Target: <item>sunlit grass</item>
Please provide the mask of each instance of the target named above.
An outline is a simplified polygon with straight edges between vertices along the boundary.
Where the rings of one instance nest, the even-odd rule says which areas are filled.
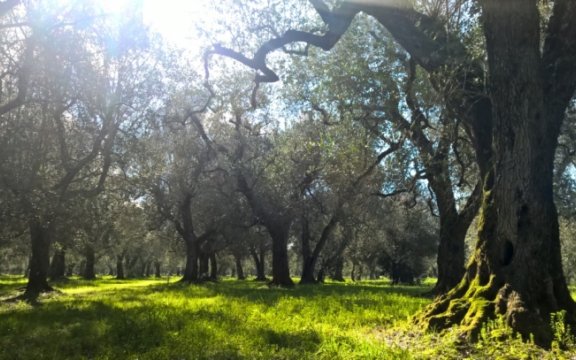
[[[320,286],[299,286],[288,290],[268,287],[260,282],[227,280],[201,285],[176,284],[175,279],[119,280],[106,278],[91,282],[75,279],[55,284],[60,293],[41,297],[41,307],[20,303],[0,303],[0,359],[387,359],[438,358],[439,354],[445,354],[444,358],[460,358],[464,353],[455,344],[456,336],[423,334],[407,320],[431,299],[421,296],[430,286],[392,287],[386,282],[330,283]],[[6,297],[25,283],[20,279],[0,278],[0,297]],[[468,347],[468,354],[481,354],[485,349]]]

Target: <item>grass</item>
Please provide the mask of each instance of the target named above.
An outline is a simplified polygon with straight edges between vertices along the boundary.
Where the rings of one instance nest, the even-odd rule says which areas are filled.
[[[465,357],[483,359],[485,355],[521,355],[542,357],[571,356],[569,350],[558,349],[548,352],[520,342],[497,347],[491,339],[493,332],[502,327],[495,323],[485,331],[484,340],[476,344],[460,344],[456,332],[439,334],[423,334],[407,320],[430,300],[421,296],[429,287],[429,283],[416,287],[390,287],[387,282],[331,283],[320,286],[298,286],[291,290],[271,288],[257,282],[225,280],[215,284],[189,285],[175,283],[175,279],[121,281],[106,278],[91,282],[75,279],[55,285],[60,293],[44,296],[39,307],[21,303],[0,302],[0,359],[297,359],[379,359],[460,358]],[[22,278],[0,277],[0,299],[12,296],[25,284]]]

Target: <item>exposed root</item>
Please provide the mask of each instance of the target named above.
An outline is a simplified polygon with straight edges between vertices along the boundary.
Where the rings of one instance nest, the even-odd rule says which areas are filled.
[[[533,309],[526,305],[520,294],[512,289],[510,285],[497,281],[496,276],[492,275],[487,283],[482,285],[477,276],[471,281],[465,279],[454,289],[447,294],[438,298],[415,318],[415,322],[427,330],[440,331],[456,325],[464,338],[471,341],[476,341],[483,327],[489,320],[502,316],[509,327],[516,333],[520,334],[525,341],[531,340],[541,347],[549,348],[554,336],[550,321],[550,313],[537,309]]]

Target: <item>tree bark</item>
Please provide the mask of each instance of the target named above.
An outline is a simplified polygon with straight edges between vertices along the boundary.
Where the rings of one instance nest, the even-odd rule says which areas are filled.
[[[301,243],[302,265],[303,266],[301,275],[300,284],[313,284],[317,281],[314,274],[315,265],[316,265],[317,258],[313,257],[312,254],[310,242],[311,238],[309,223],[306,214],[304,213],[301,220],[301,237],[300,235]]]
[[[242,264],[242,259],[238,256],[234,256],[235,260],[235,265],[237,280],[245,280],[245,276]]]
[[[290,220],[282,219],[285,221],[271,222],[265,227],[267,227],[272,239],[272,278],[269,284],[279,286],[292,287],[294,284],[290,276],[288,252],[288,241],[291,222]]]
[[[84,279],[89,280],[93,280],[96,278],[95,273],[95,253],[94,248],[90,245],[86,245],[85,248],[84,252],[85,258],[85,266],[82,275]]]
[[[477,245],[473,258],[461,283],[444,297],[440,298],[426,310],[421,318],[423,323],[430,328],[443,328],[457,322],[465,325],[469,336],[476,337],[487,318],[500,314],[512,328],[527,338],[532,335],[537,344],[549,346],[553,337],[549,314],[562,310],[566,311],[568,323],[574,324],[575,306],[567,287],[562,268],[557,213],[553,200],[553,165],[558,136],[566,107],[576,85],[572,66],[567,73],[553,75],[572,79],[568,86],[568,96],[558,99],[559,84],[549,85],[544,60],[540,53],[539,13],[535,1],[525,2],[516,1],[500,2],[483,0],[483,25],[486,39],[490,72],[489,81],[494,123],[493,135],[495,147],[493,169],[485,181]],[[557,2],[551,24],[558,20],[554,16],[565,16],[566,8],[561,13],[558,8],[564,6],[570,8],[572,14],[576,14],[576,6],[573,2]],[[572,27],[571,57],[576,54],[575,31]]]
[[[290,228],[292,224],[292,215],[287,209],[283,209],[281,205],[275,204],[268,202],[257,197],[253,190],[249,185],[244,175],[240,173],[237,176],[239,190],[244,194],[254,213],[260,220],[271,236],[272,244],[272,279],[269,285],[292,287],[294,284],[290,277],[288,253],[288,241]]]
[[[185,240],[186,250],[186,262],[185,267],[181,281],[186,282],[197,282],[199,279],[198,272],[199,274],[198,263],[198,251],[196,242],[189,238]]]
[[[440,229],[437,259],[438,278],[434,288],[431,292],[437,295],[444,294],[456,286],[461,280],[465,271],[465,238],[469,227],[474,218],[477,213],[480,202],[481,184],[478,184],[469,198],[465,208],[460,213],[456,208],[455,196],[452,190],[452,184],[448,177],[449,173],[447,169],[442,175],[430,178],[429,182],[436,196],[439,213]]]
[[[116,278],[119,279],[125,279],[124,266],[124,257],[122,254],[116,256]]]
[[[321,234],[312,252],[310,243],[311,239],[311,235],[308,220],[305,213],[302,219],[302,224],[301,245],[303,265],[302,273],[300,283],[303,284],[310,284],[317,283],[318,279],[315,276],[315,271],[317,263],[321,253],[338,222],[337,216],[333,215],[323,229]]]
[[[53,255],[52,260],[50,264],[50,269],[49,274],[50,280],[54,281],[55,280],[60,280],[65,278],[66,274],[65,249],[61,248],[62,249],[56,249]]]
[[[199,258],[199,278],[203,280],[205,280],[209,278],[209,254],[203,251],[200,251]]]
[[[256,277],[255,281],[267,281],[265,270],[265,250],[263,246],[261,246],[258,253],[255,249],[251,249],[250,252],[254,261],[256,273]]]
[[[209,256],[209,265],[210,269],[209,278],[210,281],[217,281],[218,279],[218,269],[216,253],[212,252]]]
[[[154,262],[154,269],[156,279],[161,277],[161,262],[157,260],[155,261]]]
[[[339,257],[334,261],[332,274],[331,276],[332,280],[340,282],[344,282],[345,280],[343,274],[344,265],[344,261],[342,257]]]
[[[187,282],[198,282],[199,278],[199,270],[198,266],[199,254],[200,251],[197,237],[195,233],[192,218],[191,208],[192,196],[188,194],[184,197],[180,207],[180,222],[176,222],[177,228],[185,243],[186,249],[186,262],[183,277],[180,281]]]
[[[33,301],[43,292],[50,292],[54,290],[48,283],[47,279],[50,259],[51,233],[51,227],[36,220],[31,220],[29,224],[31,244],[30,270],[28,276],[28,281],[23,298]]]

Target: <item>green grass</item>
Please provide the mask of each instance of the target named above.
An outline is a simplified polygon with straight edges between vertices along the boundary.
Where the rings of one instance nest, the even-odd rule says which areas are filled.
[[[491,344],[492,331],[487,330],[484,343],[459,345],[456,331],[442,334],[423,334],[406,320],[431,300],[420,296],[430,286],[408,287],[390,287],[387,282],[331,283],[320,286],[298,286],[291,290],[273,288],[254,282],[225,280],[215,284],[187,285],[175,283],[175,279],[121,281],[106,278],[91,282],[75,279],[55,285],[61,293],[44,296],[39,307],[19,302],[0,302],[0,359],[364,359],[461,358],[466,356],[481,359],[489,353],[513,355],[519,353],[538,357],[571,355],[567,351],[546,352],[528,344],[499,347]],[[25,284],[22,278],[0,277],[0,299],[12,296]]]

